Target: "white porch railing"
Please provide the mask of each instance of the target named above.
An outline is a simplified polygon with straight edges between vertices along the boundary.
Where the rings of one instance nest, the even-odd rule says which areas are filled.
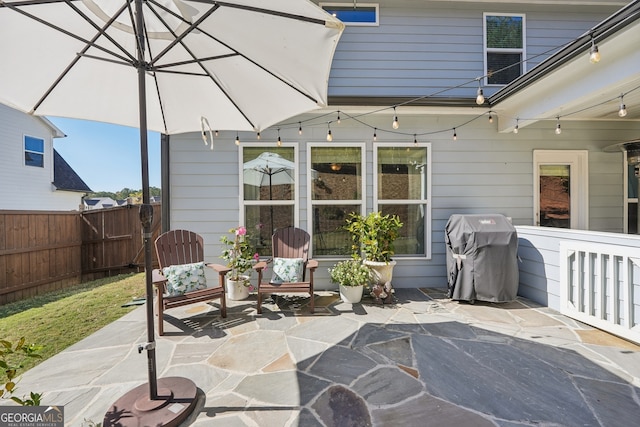
[[[640,344],[640,248],[578,241],[560,241],[560,313]]]

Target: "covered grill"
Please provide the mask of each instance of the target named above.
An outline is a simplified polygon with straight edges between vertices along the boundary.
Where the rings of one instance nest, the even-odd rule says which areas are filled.
[[[519,274],[517,262],[517,231],[507,218],[500,214],[474,215],[463,215],[455,214],[450,217],[445,228],[445,237],[447,258],[448,288],[448,296],[455,300],[501,302],[516,300],[519,280]]]

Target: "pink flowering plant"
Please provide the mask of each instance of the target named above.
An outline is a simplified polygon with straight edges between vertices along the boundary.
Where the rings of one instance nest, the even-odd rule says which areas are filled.
[[[239,227],[228,230],[233,236],[233,240],[227,236],[221,236],[221,241],[225,247],[222,252],[221,258],[227,261],[226,266],[231,269],[228,277],[231,280],[237,281],[244,280],[244,286],[251,287],[249,279],[244,274],[252,268],[253,264],[259,260],[259,255],[254,249],[250,242],[246,227],[240,225]]]

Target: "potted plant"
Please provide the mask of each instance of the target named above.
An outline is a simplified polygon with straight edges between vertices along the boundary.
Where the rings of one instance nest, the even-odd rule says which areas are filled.
[[[222,236],[220,240],[225,247],[222,252],[221,258],[227,261],[226,266],[231,269],[227,275],[226,279],[227,291],[228,297],[232,300],[239,300],[247,298],[253,287],[250,281],[250,275],[245,273],[251,270],[255,262],[259,259],[259,255],[254,249],[247,234],[246,226],[239,226],[228,231],[234,236],[232,240],[227,236]]]
[[[356,303],[360,302],[363,293],[364,287],[369,285],[371,281],[372,272],[370,268],[365,265],[358,259],[349,259],[336,263],[333,267],[329,269],[330,278],[331,282],[339,285],[340,294],[342,301],[349,303]]]
[[[390,298],[392,290],[391,284],[393,268],[397,262],[391,259],[395,253],[394,242],[399,236],[399,230],[403,225],[397,215],[384,215],[380,212],[372,212],[365,216],[352,212],[347,219],[344,228],[350,233],[354,258],[363,258],[363,263],[373,270],[374,281],[378,287],[374,286],[375,299],[381,299]]]

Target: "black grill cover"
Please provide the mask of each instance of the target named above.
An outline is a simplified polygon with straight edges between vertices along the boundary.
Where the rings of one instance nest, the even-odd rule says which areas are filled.
[[[517,295],[519,276],[517,260],[517,232],[508,219],[500,214],[474,215],[461,215],[455,214],[449,218],[445,231],[445,237],[447,257],[448,287],[448,296],[455,300],[475,301],[506,302],[515,300]]]

